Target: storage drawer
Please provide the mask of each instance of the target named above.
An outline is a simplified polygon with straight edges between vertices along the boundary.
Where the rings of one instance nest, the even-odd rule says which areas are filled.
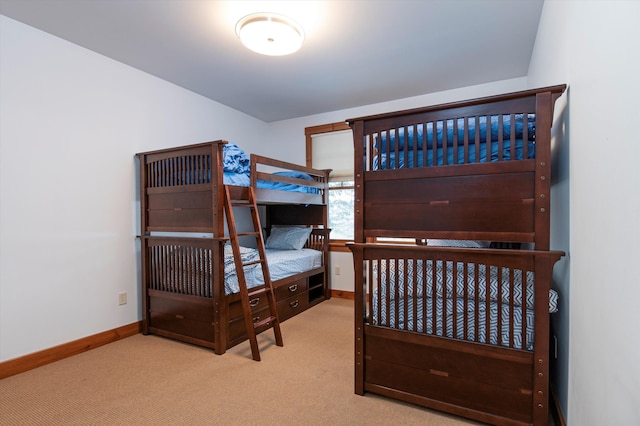
[[[184,336],[207,341],[213,343],[215,340],[214,327],[212,322],[203,322],[190,319],[177,314],[169,314],[160,312],[150,311],[149,326],[152,330],[156,329]]]
[[[229,320],[229,332],[228,337],[229,343],[229,347],[247,339],[247,334],[244,317],[241,313],[241,316],[237,318]],[[269,309],[262,309],[257,311],[252,314],[252,318],[253,322],[257,322],[270,316]]]
[[[289,298],[307,291],[307,279],[303,278],[292,283],[285,285],[278,286],[275,290],[276,301],[282,301]]]
[[[239,299],[230,304],[228,310],[228,317],[230,321],[239,318],[243,318],[244,316],[241,300]],[[261,294],[261,295],[250,299],[249,301],[253,311],[259,311],[267,307],[268,303],[267,294]]]
[[[160,292],[150,292],[149,303],[149,310],[152,316],[155,314],[162,313],[174,318],[191,320],[209,323],[213,323],[213,303],[212,299]]]
[[[306,292],[304,292],[293,296],[287,299],[278,302],[277,305],[279,320],[283,321],[305,310],[308,306],[308,296]]]

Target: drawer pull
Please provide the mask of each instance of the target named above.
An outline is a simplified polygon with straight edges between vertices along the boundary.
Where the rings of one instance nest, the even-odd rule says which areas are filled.
[[[444,371],[434,370],[436,369],[431,369],[428,371],[432,374],[443,377],[448,377],[449,375],[449,373]]]
[[[254,323],[259,321],[261,319],[259,318],[261,317],[257,316],[253,318],[253,321]]]
[[[299,306],[299,302],[300,301],[297,300],[290,302],[289,305],[291,308],[297,308]]]
[[[294,292],[298,289],[298,285],[297,284],[293,284],[288,287],[288,288],[290,292]]]
[[[249,301],[249,305],[252,307],[258,306],[260,298],[258,297]]]
[[[176,318],[179,319],[184,319],[184,316],[182,315],[176,314]]]

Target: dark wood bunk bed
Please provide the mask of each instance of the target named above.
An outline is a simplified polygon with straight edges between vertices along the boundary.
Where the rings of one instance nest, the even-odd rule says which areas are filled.
[[[236,146],[220,140],[216,141],[136,154],[140,168],[141,240],[141,271],[143,331],[214,349],[216,354],[223,354],[229,348],[248,339],[238,289],[229,289],[229,268],[233,263],[226,235],[223,183],[227,181],[228,155],[225,149]],[[246,179],[254,189],[262,215],[266,216],[265,230],[268,234],[276,227],[291,226],[312,228],[300,252],[319,251],[308,269],[276,279],[271,271],[279,321],[281,322],[330,297],[328,270],[329,230],[327,226],[326,194],[329,171],[314,169],[257,155],[250,154],[249,176],[232,174]],[[251,300],[256,322],[269,313],[267,301],[264,297]],[[233,199],[247,199],[248,186],[228,185]]]
[[[566,90],[562,85],[491,97],[347,120],[354,132],[355,156],[355,243],[351,245],[355,268],[355,393],[372,392],[489,423],[501,425],[544,425],[548,423],[550,313],[558,302],[551,287],[553,266],[565,253],[550,250],[550,217],[551,130],[555,100]],[[415,239],[416,244],[381,243],[380,237]]]

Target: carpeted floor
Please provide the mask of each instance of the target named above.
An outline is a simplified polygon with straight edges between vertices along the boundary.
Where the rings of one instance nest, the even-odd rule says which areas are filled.
[[[137,335],[25,373],[0,380],[0,425],[305,425],[424,425],[451,426],[477,424],[469,421],[371,394],[360,396],[353,393],[353,301],[333,298],[283,323],[282,328],[284,348],[273,345],[273,332],[269,331],[259,336],[262,362],[252,361],[248,342],[242,343],[219,357],[210,350],[154,336]]]

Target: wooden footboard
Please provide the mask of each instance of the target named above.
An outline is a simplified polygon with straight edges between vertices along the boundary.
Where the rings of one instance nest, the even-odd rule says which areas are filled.
[[[564,253],[556,251],[534,251],[446,248],[373,244],[351,244],[355,267],[355,365],[355,390],[357,394],[372,392],[489,423],[507,425],[546,424],[548,416],[548,382],[550,286],[553,266]]]

